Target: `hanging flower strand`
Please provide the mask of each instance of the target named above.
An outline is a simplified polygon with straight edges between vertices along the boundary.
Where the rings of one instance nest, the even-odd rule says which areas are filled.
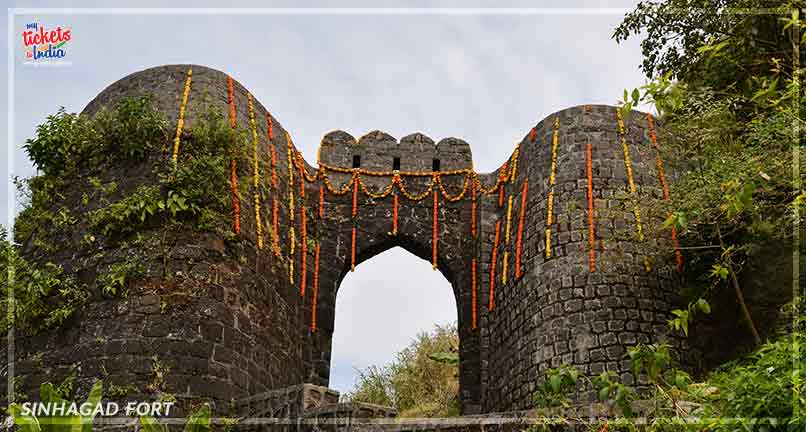
[[[497,260],[497,256],[498,246],[500,238],[500,230],[501,220],[496,221],[495,236],[491,258],[490,271],[489,301],[488,309],[493,311],[494,307],[494,300],[495,278],[495,271]]]
[[[230,117],[230,144],[232,156],[230,166],[230,182],[233,200],[234,220],[233,227],[236,235],[240,235],[240,206],[238,189],[237,166],[237,162],[235,156],[236,139],[235,135],[236,121],[234,100],[233,79],[228,75],[228,86]]]
[[[515,269],[515,277],[517,281],[521,276],[521,263],[522,241],[524,219],[526,208],[528,188],[528,179],[525,179],[523,183],[521,194],[521,202],[519,219],[517,231]]]
[[[664,200],[668,201],[670,198],[668,185],[666,179],[662,160],[651,113],[647,113],[648,126],[653,145],[656,151],[656,165],[659,181],[662,187]],[[678,233],[675,225],[673,224],[671,228],[671,236],[673,243],[677,270],[682,272],[683,262],[683,258],[678,239]]]
[[[559,130],[559,117],[555,117],[554,128],[551,151],[551,168],[549,182],[549,189],[547,207],[546,229],[545,252],[545,258],[551,258],[551,229],[553,222],[554,189],[556,178],[557,154]]]
[[[257,244],[259,250],[263,249],[263,232],[261,213],[260,193],[259,186],[259,162],[258,139],[252,95],[247,92],[247,98],[252,138],[252,147],[253,153],[252,157],[253,173],[253,197],[254,201]]]
[[[438,195],[436,189],[433,192],[433,223],[432,246],[432,266],[433,270],[437,270],[437,261],[438,239]]]
[[[633,205],[632,210],[636,223],[636,231],[639,243],[644,241],[644,236],[641,218],[640,209],[637,203],[638,195],[633,176],[631,160],[629,148],[627,143],[624,122],[620,109],[616,108],[618,128],[622,146],[625,165],[628,181],[629,190],[633,200]],[[644,266],[647,272],[652,271],[648,259],[645,255],[643,258]]]
[[[273,120],[270,113],[267,112],[266,116],[267,126],[267,133],[268,149],[270,156],[271,180],[272,212],[272,235],[274,254],[278,258],[280,255],[278,225],[278,204],[277,200],[278,188],[278,182],[276,166],[277,166],[276,153],[274,142]]]
[[[509,247],[511,235],[511,223],[512,209],[513,197],[511,194],[508,199],[507,210],[506,215],[507,219],[505,235],[505,248],[504,252],[502,274],[502,286],[507,284],[508,270]]]
[[[289,258],[289,280],[291,285],[294,286],[294,262],[295,244],[296,240],[294,226],[295,211],[294,198],[294,168],[294,154],[293,143],[289,134],[286,130],[285,132],[287,152],[288,174],[288,190],[289,212],[289,239],[290,243]]]
[[[395,191],[393,198],[393,227],[392,234],[396,236],[398,233],[398,208],[399,200],[398,195]]]
[[[594,212],[593,189],[592,166],[592,150],[591,143],[588,141],[586,152],[587,192],[588,219],[589,231],[588,235],[589,239],[589,271],[594,273],[596,268],[595,263],[595,229]]]
[[[320,245],[317,241],[315,251],[314,275],[313,286],[313,296],[311,314],[311,331],[314,332],[316,331],[316,317],[318,297],[319,273]]]
[[[173,167],[176,168],[179,152],[180,144],[180,140],[184,125],[184,118],[192,80],[192,68],[188,68],[186,75],[186,80],[179,112],[175,137],[172,155],[172,159]]]

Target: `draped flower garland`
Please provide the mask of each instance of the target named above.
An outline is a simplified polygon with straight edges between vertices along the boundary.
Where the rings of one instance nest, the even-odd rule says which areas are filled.
[[[230,166],[230,184],[232,193],[234,217],[233,228],[236,235],[240,235],[240,205],[238,189],[237,167],[235,143],[236,114],[235,109],[233,83],[232,77],[228,76],[228,86],[230,127],[230,143],[232,156]]]
[[[624,123],[620,109],[616,109],[618,128],[623,152],[624,160],[628,181],[629,190],[633,201],[632,211],[636,222],[636,231],[639,243],[644,241],[644,234],[642,225],[640,209],[637,202],[638,195],[633,176],[631,158],[629,148],[627,143]],[[651,269],[648,258],[644,255],[643,260],[646,271],[650,273]]]
[[[260,174],[259,167],[258,139],[253,102],[252,95],[248,92],[247,98],[251,132],[252,138],[252,148],[253,152],[252,156],[253,174],[253,196],[255,212],[255,217],[257,244],[259,250],[263,250],[263,231],[261,215],[261,209],[259,183]]]
[[[647,118],[649,131],[653,146],[656,152],[656,165],[659,181],[662,187],[663,195],[664,200],[668,201],[670,197],[668,185],[665,174],[663,161],[661,157],[659,145],[658,144],[651,113],[647,113]],[[683,265],[683,258],[679,243],[677,230],[675,225],[672,225],[671,230],[671,237],[673,244],[677,269],[681,272]]]
[[[551,235],[553,220],[554,191],[554,187],[556,180],[556,175],[557,155],[559,131],[559,117],[555,117],[554,126],[554,130],[551,149],[551,168],[549,182],[549,191],[548,195],[547,208],[545,250],[545,256],[547,259],[551,257]]]
[[[180,140],[184,125],[184,118],[191,86],[192,78],[192,68],[188,68],[186,75],[186,80],[179,112],[172,154],[172,162],[175,169],[178,159],[180,144]]]

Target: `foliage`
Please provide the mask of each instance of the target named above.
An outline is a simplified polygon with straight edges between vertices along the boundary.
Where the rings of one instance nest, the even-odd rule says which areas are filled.
[[[78,415],[73,415],[38,417],[34,415],[25,415],[22,406],[13,402],[8,408],[9,413],[13,418],[15,423],[22,432],[55,432],[72,431],[91,432],[93,428],[93,422],[94,414],[88,416]],[[68,405],[71,403],[64,398],[68,397],[60,392],[49,381],[40,386],[40,402],[58,405]],[[100,403],[103,389],[102,382],[99,380],[94,383],[84,404],[94,407]]]
[[[547,370],[545,381],[538,386],[534,397],[535,403],[538,408],[563,407],[569,406],[570,402],[568,394],[575,389],[580,375],[578,370],[564,363],[560,367]]]
[[[402,417],[444,417],[458,415],[458,370],[457,355],[458,337],[455,325],[437,326],[431,333],[422,333],[406,348],[399,352],[393,362],[382,367],[372,366],[360,372],[354,390],[346,395],[346,400],[392,406],[398,410],[398,415]]]
[[[0,327],[6,332],[11,326],[34,333],[60,325],[86,302],[87,294],[74,279],[63,274],[62,268],[49,262],[41,266],[30,262],[22,257],[17,247],[7,240],[5,231],[0,227],[0,273],[7,277],[1,278],[0,304],[4,310],[11,311],[0,318]]]
[[[64,108],[60,108],[56,114],[48,116],[46,122],[37,127],[35,137],[27,140],[24,147],[29,157],[44,175],[53,176],[71,172],[80,167],[96,169],[113,154],[120,160],[143,160],[154,147],[166,138],[166,122],[162,115],[152,107],[149,96],[122,98],[111,112],[104,112],[91,119],[84,115],[66,112]]]
[[[24,413],[22,405],[18,403],[12,403],[8,408],[8,413],[12,416],[14,423],[21,432],[92,432],[94,428],[93,422],[97,407],[101,404],[103,392],[103,385],[101,380],[96,380],[91,389],[85,402],[77,405],[91,408],[93,414],[86,416],[79,415],[65,416],[37,416]],[[210,431],[211,409],[209,404],[204,404],[188,417],[184,432],[206,432]],[[57,388],[49,382],[41,384],[40,391],[40,402],[67,406],[71,404],[68,393],[61,391],[65,387],[64,383]],[[151,416],[140,416],[139,421],[141,429],[146,432],[168,432],[167,424],[161,423]],[[127,390],[131,385],[120,387]]]

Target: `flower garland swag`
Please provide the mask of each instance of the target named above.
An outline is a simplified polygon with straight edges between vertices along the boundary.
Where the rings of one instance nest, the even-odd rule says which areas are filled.
[[[251,132],[252,136],[252,148],[253,152],[252,156],[253,174],[253,197],[254,201],[257,244],[259,250],[263,250],[263,231],[261,215],[261,209],[259,185],[259,177],[260,173],[259,168],[258,138],[256,126],[253,101],[251,93],[247,93],[247,98]]]
[[[192,68],[188,68],[186,75],[186,80],[179,112],[175,137],[174,140],[174,144],[172,154],[172,159],[173,167],[176,168],[179,152],[180,144],[180,140],[184,125],[184,118],[192,80]]]
[[[593,189],[592,166],[592,150],[591,143],[588,141],[586,151],[587,195],[588,218],[589,234],[589,246],[588,250],[589,256],[589,271],[594,273],[596,268],[595,261],[595,227],[594,214]]]
[[[551,257],[551,235],[553,220],[554,190],[556,179],[557,156],[559,129],[559,117],[555,117],[554,128],[551,150],[551,168],[549,182],[549,189],[547,205],[546,233],[545,248],[545,256],[547,259]]]
[[[662,187],[664,200],[668,201],[670,197],[669,192],[668,183],[667,183],[662,160],[651,113],[647,113],[648,126],[653,146],[656,151],[656,165],[659,181]],[[683,258],[679,243],[677,230],[675,225],[673,224],[671,228],[671,238],[673,242],[676,264],[678,271],[682,271],[683,263]]]
[[[521,194],[521,202],[519,219],[517,231],[516,250],[515,273],[516,280],[519,280],[522,275],[521,270],[521,262],[522,242],[524,219],[526,208],[528,188],[528,179],[525,179],[523,183]]]
[[[399,201],[398,194],[396,191],[393,196],[393,226],[392,233],[395,237],[398,233],[398,209]]]
[[[271,164],[271,179],[272,201],[272,231],[274,255],[279,258],[280,254],[278,226],[278,203],[277,199],[278,187],[278,183],[276,151],[274,143],[273,121],[270,114],[267,111],[267,131]]]
[[[294,191],[294,176],[293,174],[295,162],[293,145],[289,132],[285,132],[287,152],[288,174],[288,189],[289,211],[289,279],[290,285],[294,286],[294,264],[295,244],[296,240],[294,226],[295,205],[293,189]]]
[[[500,230],[501,220],[496,221],[495,236],[491,258],[490,275],[489,300],[488,310],[492,311],[494,308],[494,300],[495,278],[495,271],[497,260],[497,256],[498,246],[500,238]]]
[[[232,78],[228,76],[229,113],[231,130],[230,133],[231,158],[230,169],[230,184],[233,198],[234,220],[233,224],[235,234],[240,235],[240,205],[238,189],[237,167],[235,143],[236,114],[235,110],[233,84]]]
[[[633,205],[632,210],[636,223],[636,230],[639,242],[644,242],[644,236],[641,218],[640,210],[637,203],[638,196],[633,175],[629,148],[627,142],[624,121],[620,109],[616,108],[618,128],[622,146],[624,159],[628,180],[629,191],[633,200]],[[650,273],[651,267],[648,258],[644,255],[643,261],[646,271]]]

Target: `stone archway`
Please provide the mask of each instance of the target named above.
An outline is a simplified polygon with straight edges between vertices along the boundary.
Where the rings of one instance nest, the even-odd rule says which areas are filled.
[[[308,381],[323,385],[328,385],[332,335],[335,318],[335,301],[341,281],[353,267],[391,248],[400,247],[418,257],[433,263],[451,285],[456,303],[460,345],[460,397],[463,412],[476,412],[480,409],[481,391],[481,356],[479,332],[472,328],[473,313],[472,294],[466,288],[471,282],[471,262],[475,248],[471,234],[471,200],[448,202],[437,187],[426,194],[431,178],[406,179],[408,197],[395,189],[384,199],[370,197],[387,189],[391,177],[362,178],[363,185],[350,185],[352,173],[331,172],[323,189],[323,219],[316,229],[322,253],[328,255],[328,261],[320,263],[317,305],[317,331],[309,334],[310,344],[304,355],[308,369]],[[375,172],[389,172],[398,164],[401,172],[430,172],[437,165],[441,171],[459,170],[473,167],[469,144],[456,139],[444,140],[436,145],[422,134],[412,134],[399,141],[384,133],[375,131],[357,140],[344,132],[333,132],[325,136],[320,148],[319,164],[346,170],[357,168]],[[464,187],[463,178],[452,179],[445,176],[444,187],[448,196],[457,194]],[[362,190],[357,195],[354,217],[352,190],[355,186]],[[397,193],[397,233],[395,229],[394,193]],[[436,192],[436,236],[434,229],[434,196]],[[313,189],[307,193],[317,197],[319,190]],[[346,188],[351,190],[341,195],[334,193]],[[355,245],[353,249],[353,231],[355,231]],[[433,245],[435,236],[437,240],[436,250]]]

